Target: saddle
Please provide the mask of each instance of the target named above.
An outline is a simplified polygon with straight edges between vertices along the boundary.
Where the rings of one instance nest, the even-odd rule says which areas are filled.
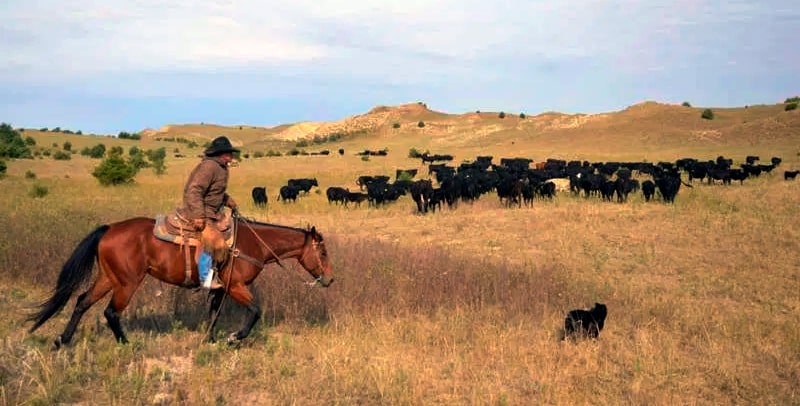
[[[155,216],[154,236],[158,239],[175,244],[181,247],[185,254],[185,277],[182,285],[188,287],[195,287],[199,285],[199,277],[196,283],[192,278],[192,265],[197,263],[201,249],[195,249],[194,260],[191,254],[191,247],[203,247],[202,232],[196,231],[190,221],[178,213],[178,210],[168,215],[160,214]],[[231,224],[231,219],[230,212],[225,211],[221,219],[215,223],[224,239],[225,246],[230,250],[233,247],[235,231]],[[216,227],[213,225],[208,225],[208,227]]]

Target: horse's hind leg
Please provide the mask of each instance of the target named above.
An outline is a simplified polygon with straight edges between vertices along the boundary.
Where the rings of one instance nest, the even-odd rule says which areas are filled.
[[[211,302],[209,310],[209,315],[210,323],[208,328],[206,340],[209,342],[215,342],[214,330],[217,322],[219,313],[225,293],[225,289],[218,289],[211,291]]]
[[[240,331],[231,334],[228,338],[228,343],[231,344],[243,339],[249,335],[252,329],[261,316],[261,308],[255,303],[253,295],[245,285],[238,285],[230,288],[229,293],[232,299],[246,308],[249,316],[245,323],[245,325]]]
[[[54,344],[55,348],[57,349],[64,345],[68,344],[72,339],[78,325],[84,313],[93,305],[107,294],[111,289],[110,281],[102,274],[89,290],[80,295],[77,300],[76,305],[70,320],[61,335],[56,338]]]

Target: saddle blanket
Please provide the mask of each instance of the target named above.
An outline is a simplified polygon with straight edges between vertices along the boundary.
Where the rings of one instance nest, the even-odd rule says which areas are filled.
[[[201,244],[199,238],[199,233],[188,228],[180,227],[180,220],[176,218],[174,222],[169,220],[165,214],[160,214],[155,216],[154,236],[158,239],[180,245],[198,246]],[[232,227],[222,232],[226,239],[226,244],[231,248],[233,244],[233,238]]]

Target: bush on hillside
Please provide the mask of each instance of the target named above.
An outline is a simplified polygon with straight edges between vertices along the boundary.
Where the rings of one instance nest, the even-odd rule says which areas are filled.
[[[105,144],[100,143],[92,147],[86,147],[81,151],[81,155],[91,157],[89,158],[99,159],[104,157],[106,150]]]
[[[124,160],[121,155],[112,154],[104,160],[93,170],[92,175],[104,186],[114,186],[133,182],[133,178],[137,174],[138,169]]]
[[[525,119],[526,117],[527,116],[523,113],[520,113],[519,118],[521,119]]]
[[[714,114],[712,110],[707,108],[707,109],[704,110],[701,115],[701,118],[709,120],[713,120],[714,118]]]
[[[12,126],[6,123],[2,123],[0,126],[0,157],[9,158],[32,158],[32,153],[29,147],[23,139],[20,133],[12,128]]]
[[[4,160],[0,160],[0,178],[4,176],[6,176],[5,175],[7,171],[7,165],[5,161]]]
[[[71,154],[67,152],[63,151],[56,151],[53,155],[53,159],[58,160],[71,160]]]
[[[29,192],[29,196],[35,198],[41,198],[47,195],[49,191],[47,187],[39,184],[34,184]]]
[[[798,108],[798,102],[790,102],[792,103],[787,103],[785,106],[785,111],[789,111],[794,110]]]
[[[71,151],[72,146],[71,142],[67,141],[66,140],[63,144],[63,150],[66,151]],[[55,144],[54,147],[56,146]]]
[[[788,104],[791,103],[800,103],[800,96],[793,96],[795,97],[790,97],[785,100],[784,103]]]
[[[690,103],[688,101],[684,101],[681,105],[685,107],[692,107]]]
[[[505,113],[501,111],[498,116],[500,119],[504,119],[505,117]]]
[[[419,121],[418,123],[418,127],[420,128],[424,128],[425,127],[425,123],[423,121]]]
[[[400,123],[396,122],[394,123],[393,123],[392,127],[395,129],[399,129],[401,127]]]

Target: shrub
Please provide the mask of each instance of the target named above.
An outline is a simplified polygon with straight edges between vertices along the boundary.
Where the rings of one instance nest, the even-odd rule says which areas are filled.
[[[111,155],[101,162],[94,170],[91,174],[104,186],[113,186],[132,182],[134,177],[139,169],[131,165],[124,160],[121,155]]]
[[[124,152],[124,151],[123,147],[119,146],[113,146],[109,151],[109,155],[117,155],[122,156]]]
[[[67,152],[63,151],[57,151],[53,154],[53,158],[56,160],[71,160],[71,154]]]
[[[413,147],[409,149],[408,157],[411,158],[417,159],[421,158],[422,154],[415,148],[413,148]]]
[[[424,128],[425,127],[425,123],[423,121],[419,121],[418,123],[418,127],[420,128]]]
[[[338,151],[339,155],[344,155],[345,152],[343,148],[340,148]]]
[[[71,142],[67,141],[66,140],[63,144],[63,150],[66,151],[71,151],[72,146]],[[54,145],[55,148],[58,145]]]
[[[150,161],[150,166],[152,166],[157,176],[165,173],[166,167],[165,165],[166,151],[165,147],[162,147],[155,150],[148,150],[144,153]]]
[[[5,161],[4,160],[0,160],[0,177],[4,176],[6,174],[7,170],[7,165]]]
[[[85,156],[89,156],[91,158],[98,159],[102,158],[105,154],[106,148],[104,144],[100,143],[92,147],[86,147],[81,151],[81,155]]]
[[[253,153],[254,158],[260,158],[264,157],[264,153],[261,151],[257,151]]]
[[[34,184],[29,192],[29,196],[33,198],[41,198],[47,195],[49,191],[47,187],[39,184]]]
[[[300,151],[296,148],[292,148],[291,150],[287,152],[287,155],[292,156],[296,156],[300,154]]]
[[[794,110],[798,108],[798,102],[790,102],[785,105],[785,111],[789,111]]]
[[[25,179],[36,179],[36,174],[30,170],[27,170],[25,173]]]
[[[501,111],[498,116],[500,119],[504,119],[505,117],[505,113]]]
[[[704,110],[701,115],[701,118],[709,120],[713,120],[714,118],[714,114],[712,110],[707,108],[707,109]]]
[[[370,160],[370,157],[367,155],[362,155],[361,158],[361,160],[366,162]]]
[[[692,107],[690,103],[688,101],[684,101],[681,105],[685,107]]]
[[[30,136],[26,136],[24,140],[25,145],[30,146],[35,146],[36,144],[36,142],[34,138]]]
[[[13,158],[32,158],[32,153],[29,147],[22,138],[20,133],[13,129],[11,125],[4,123],[0,124],[0,157]]]
[[[283,155],[279,152],[279,151],[269,150],[266,154],[267,157],[278,157]]]
[[[786,99],[784,103],[788,104],[791,103],[800,103],[800,96],[793,96],[795,97],[790,97]]]
[[[523,113],[520,113],[519,118],[521,119],[525,119],[526,117],[527,116]]]
[[[396,122],[394,123],[393,123],[392,127],[395,129],[399,129],[401,127],[400,123]]]

